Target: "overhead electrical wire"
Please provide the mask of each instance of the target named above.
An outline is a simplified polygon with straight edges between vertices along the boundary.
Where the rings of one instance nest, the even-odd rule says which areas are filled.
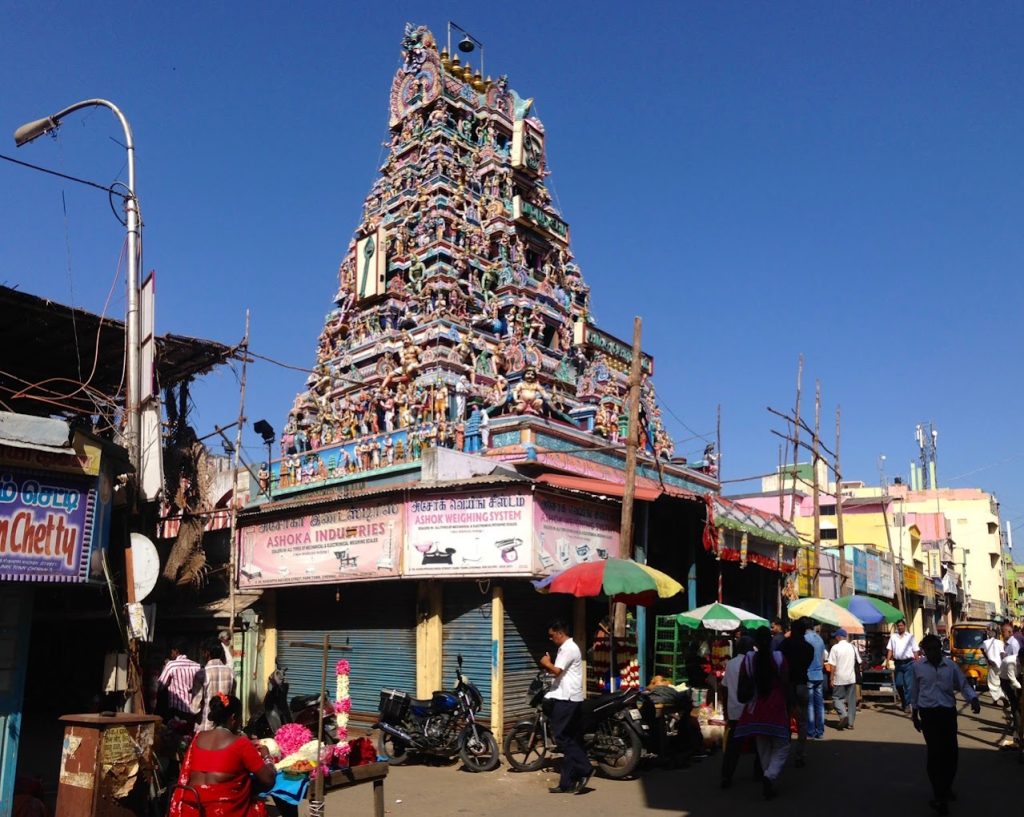
[[[118,192],[111,186],[107,186],[88,180],[66,174],[41,166],[26,162],[4,154],[0,154],[0,159],[53,176],[104,191],[111,195],[116,195],[127,201],[130,195]]]

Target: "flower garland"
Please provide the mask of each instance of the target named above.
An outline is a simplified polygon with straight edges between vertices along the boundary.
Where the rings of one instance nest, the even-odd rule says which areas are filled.
[[[347,660],[342,659],[336,663],[336,698],[334,706],[336,720],[338,743],[333,747],[333,760],[339,765],[346,765],[351,749],[348,739],[348,730],[349,714],[351,710],[350,685],[350,666]]]

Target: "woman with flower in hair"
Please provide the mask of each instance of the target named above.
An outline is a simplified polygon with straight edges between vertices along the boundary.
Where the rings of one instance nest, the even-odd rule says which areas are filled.
[[[170,817],[265,817],[265,807],[256,795],[271,788],[276,778],[275,766],[269,761],[267,750],[239,734],[242,711],[240,699],[218,692],[209,701],[209,719],[213,726],[195,736],[182,764],[178,785],[173,794],[169,813]]]

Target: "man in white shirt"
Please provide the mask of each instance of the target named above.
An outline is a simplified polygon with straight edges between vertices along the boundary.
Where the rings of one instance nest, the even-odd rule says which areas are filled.
[[[927,748],[927,773],[933,789],[933,799],[929,804],[938,814],[949,814],[948,802],[956,798],[952,789],[958,763],[956,691],[969,703],[974,714],[980,713],[980,702],[977,695],[956,665],[942,654],[941,643],[936,635],[927,635],[920,644],[926,659],[913,664],[914,681],[911,692],[912,718],[915,728],[923,733]]]
[[[898,692],[902,708],[905,712],[909,708],[911,687],[913,678],[912,663],[919,655],[920,651],[913,634],[908,632],[904,620],[899,620],[895,626],[895,631],[891,633],[887,646],[887,660],[894,661],[894,683]]]
[[[552,793],[583,793],[593,773],[593,767],[584,748],[582,738],[582,727],[579,710],[580,704],[585,698],[583,685],[582,658],[580,649],[569,635],[565,623],[555,620],[549,627],[548,636],[558,649],[554,662],[547,652],[539,661],[540,666],[554,677],[552,688],[545,696],[551,703],[550,721],[555,738],[563,755],[559,786],[548,789]]]
[[[1000,683],[1000,669],[1005,648],[1004,642],[994,632],[981,644],[988,668],[987,687],[994,703],[1006,706],[1007,702]]]
[[[1001,629],[1004,646],[1003,656],[1000,663],[1000,686],[1009,706],[1010,723],[1013,736],[1018,733],[1021,685],[1018,679],[1017,665],[1020,646],[1018,640],[1014,638],[1012,622],[1003,622]]]
[[[848,640],[848,633],[843,627],[835,631],[836,642],[831,649],[827,657],[826,668],[831,674],[833,690],[833,702],[840,719],[837,729],[842,730],[846,728],[853,730],[856,710],[856,666],[860,664],[860,656],[858,651]]]

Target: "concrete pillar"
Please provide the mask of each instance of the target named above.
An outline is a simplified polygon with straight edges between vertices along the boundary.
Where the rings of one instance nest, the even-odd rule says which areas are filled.
[[[492,589],[492,614],[491,618],[492,628],[491,697],[491,729],[500,747],[503,740],[504,708],[504,607],[503,588],[499,585],[495,584]]]
[[[442,612],[443,596],[441,583],[433,580],[422,580],[418,583],[417,594],[417,614],[416,635],[417,657],[417,698],[429,698],[433,692],[443,688],[442,645]]]
[[[259,663],[259,675],[256,686],[257,690],[266,690],[266,679],[275,671],[278,646],[278,621],[277,612],[278,590],[265,590],[261,600],[263,611],[262,616],[263,638],[263,645]]]

